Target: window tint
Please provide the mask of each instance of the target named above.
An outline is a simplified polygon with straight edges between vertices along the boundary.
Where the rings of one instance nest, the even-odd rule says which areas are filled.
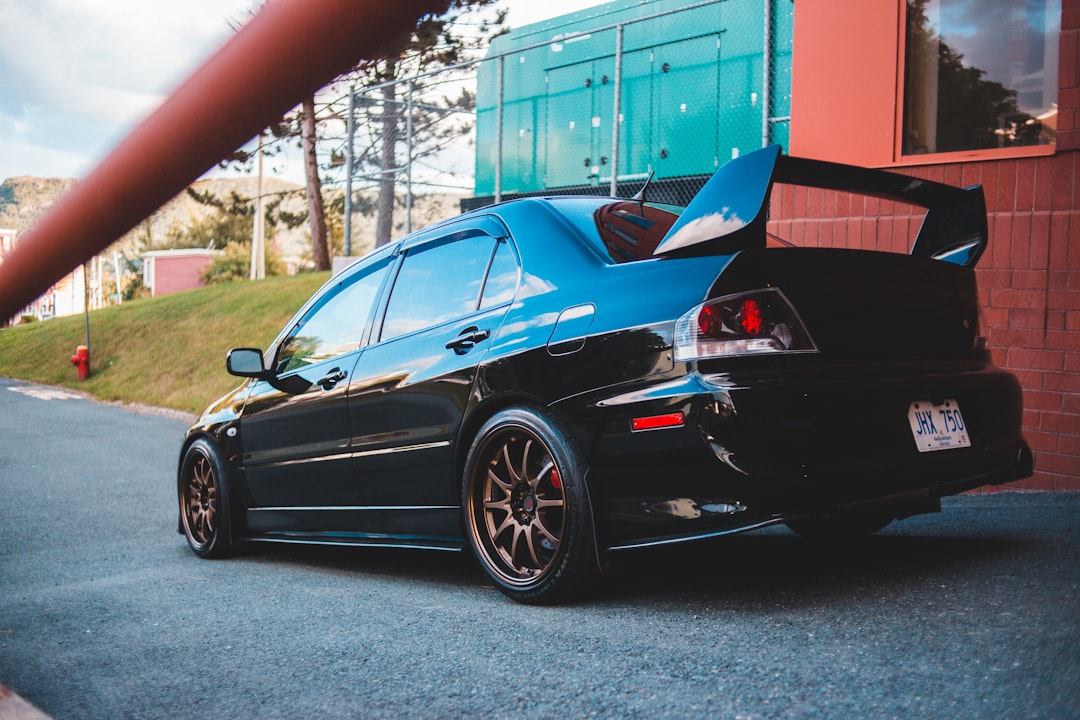
[[[513,251],[508,242],[504,240],[497,243],[496,250],[484,287],[483,295],[481,301],[481,309],[492,307],[512,300],[516,291],[518,280],[518,265]]]
[[[1058,93],[1058,52],[1061,11],[1059,0],[907,0],[903,154],[908,155],[1054,143]]]
[[[419,246],[408,251],[393,287],[386,312],[382,334],[383,341],[476,312],[484,275],[493,252],[494,239],[487,235],[475,235],[454,239],[434,245]]]
[[[324,300],[309,312],[296,329],[280,346],[275,363],[278,373],[284,373],[332,358],[359,348],[381,284],[391,261],[387,257],[357,276],[350,277],[328,293]]]

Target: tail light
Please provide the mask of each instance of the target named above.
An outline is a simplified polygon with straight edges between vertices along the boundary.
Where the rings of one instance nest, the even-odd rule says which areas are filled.
[[[675,331],[675,359],[679,361],[771,353],[794,353],[817,352],[817,348],[793,306],[779,289],[773,288],[722,297],[707,302],[692,309],[677,321]]]

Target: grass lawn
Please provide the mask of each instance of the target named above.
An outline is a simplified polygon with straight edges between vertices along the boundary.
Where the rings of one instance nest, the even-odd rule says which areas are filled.
[[[290,317],[330,276],[325,272],[270,278],[262,281],[228,283],[93,311],[89,314],[92,377],[80,383],[69,360],[78,345],[85,343],[84,315],[53,319],[0,330],[0,376],[77,388],[104,400],[138,403],[196,413],[242,381],[226,373],[224,362],[227,349],[244,346],[266,348]]]

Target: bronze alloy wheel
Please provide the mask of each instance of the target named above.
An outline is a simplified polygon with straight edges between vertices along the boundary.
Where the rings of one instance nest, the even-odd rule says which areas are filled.
[[[585,465],[568,434],[548,415],[530,408],[510,408],[495,415],[481,429],[467,459],[463,501],[469,540],[481,565],[503,593],[520,602],[547,603],[565,599],[584,590],[596,574],[597,566],[591,511],[583,479]]]
[[[184,481],[183,494],[183,509],[185,525],[189,537],[194,544],[204,546],[210,543],[214,535],[218,502],[214,472],[208,457],[200,453],[195,459]]]
[[[206,439],[200,438],[193,442],[185,454],[181,467],[179,494],[180,511],[184,533],[192,550],[202,557],[223,557],[231,552],[231,530],[228,511],[227,482],[224,468],[215,446]]]
[[[509,428],[492,437],[486,447],[484,477],[479,479],[473,519],[482,538],[492,568],[511,584],[531,584],[551,569],[564,531],[564,511],[565,501],[560,473],[543,441],[524,428]]]

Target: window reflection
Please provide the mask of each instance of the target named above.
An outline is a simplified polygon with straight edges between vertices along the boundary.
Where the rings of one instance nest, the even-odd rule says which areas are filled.
[[[518,266],[513,251],[510,247],[508,242],[502,241],[497,243],[496,250],[484,288],[481,304],[481,309],[493,307],[513,300],[518,283]]]
[[[905,66],[904,130],[902,151],[904,155],[1049,144],[1055,141],[1058,85],[1058,42],[1061,12],[1061,0],[908,0]]]
[[[278,373],[284,373],[324,361],[359,348],[363,339],[363,334],[389,261],[385,259],[358,277],[354,276],[339,283],[338,289],[329,293],[327,299],[316,306],[300,324],[296,330],[280,346],[275,364]]]
[[[432,246],[424,246],[410,250],[394,283],[383,326],[382,340],[385,340],[436,325],[451,319],[471,314],[477,310],[483,280],[494,245],[494,239],[486,235],[475,235]]]

